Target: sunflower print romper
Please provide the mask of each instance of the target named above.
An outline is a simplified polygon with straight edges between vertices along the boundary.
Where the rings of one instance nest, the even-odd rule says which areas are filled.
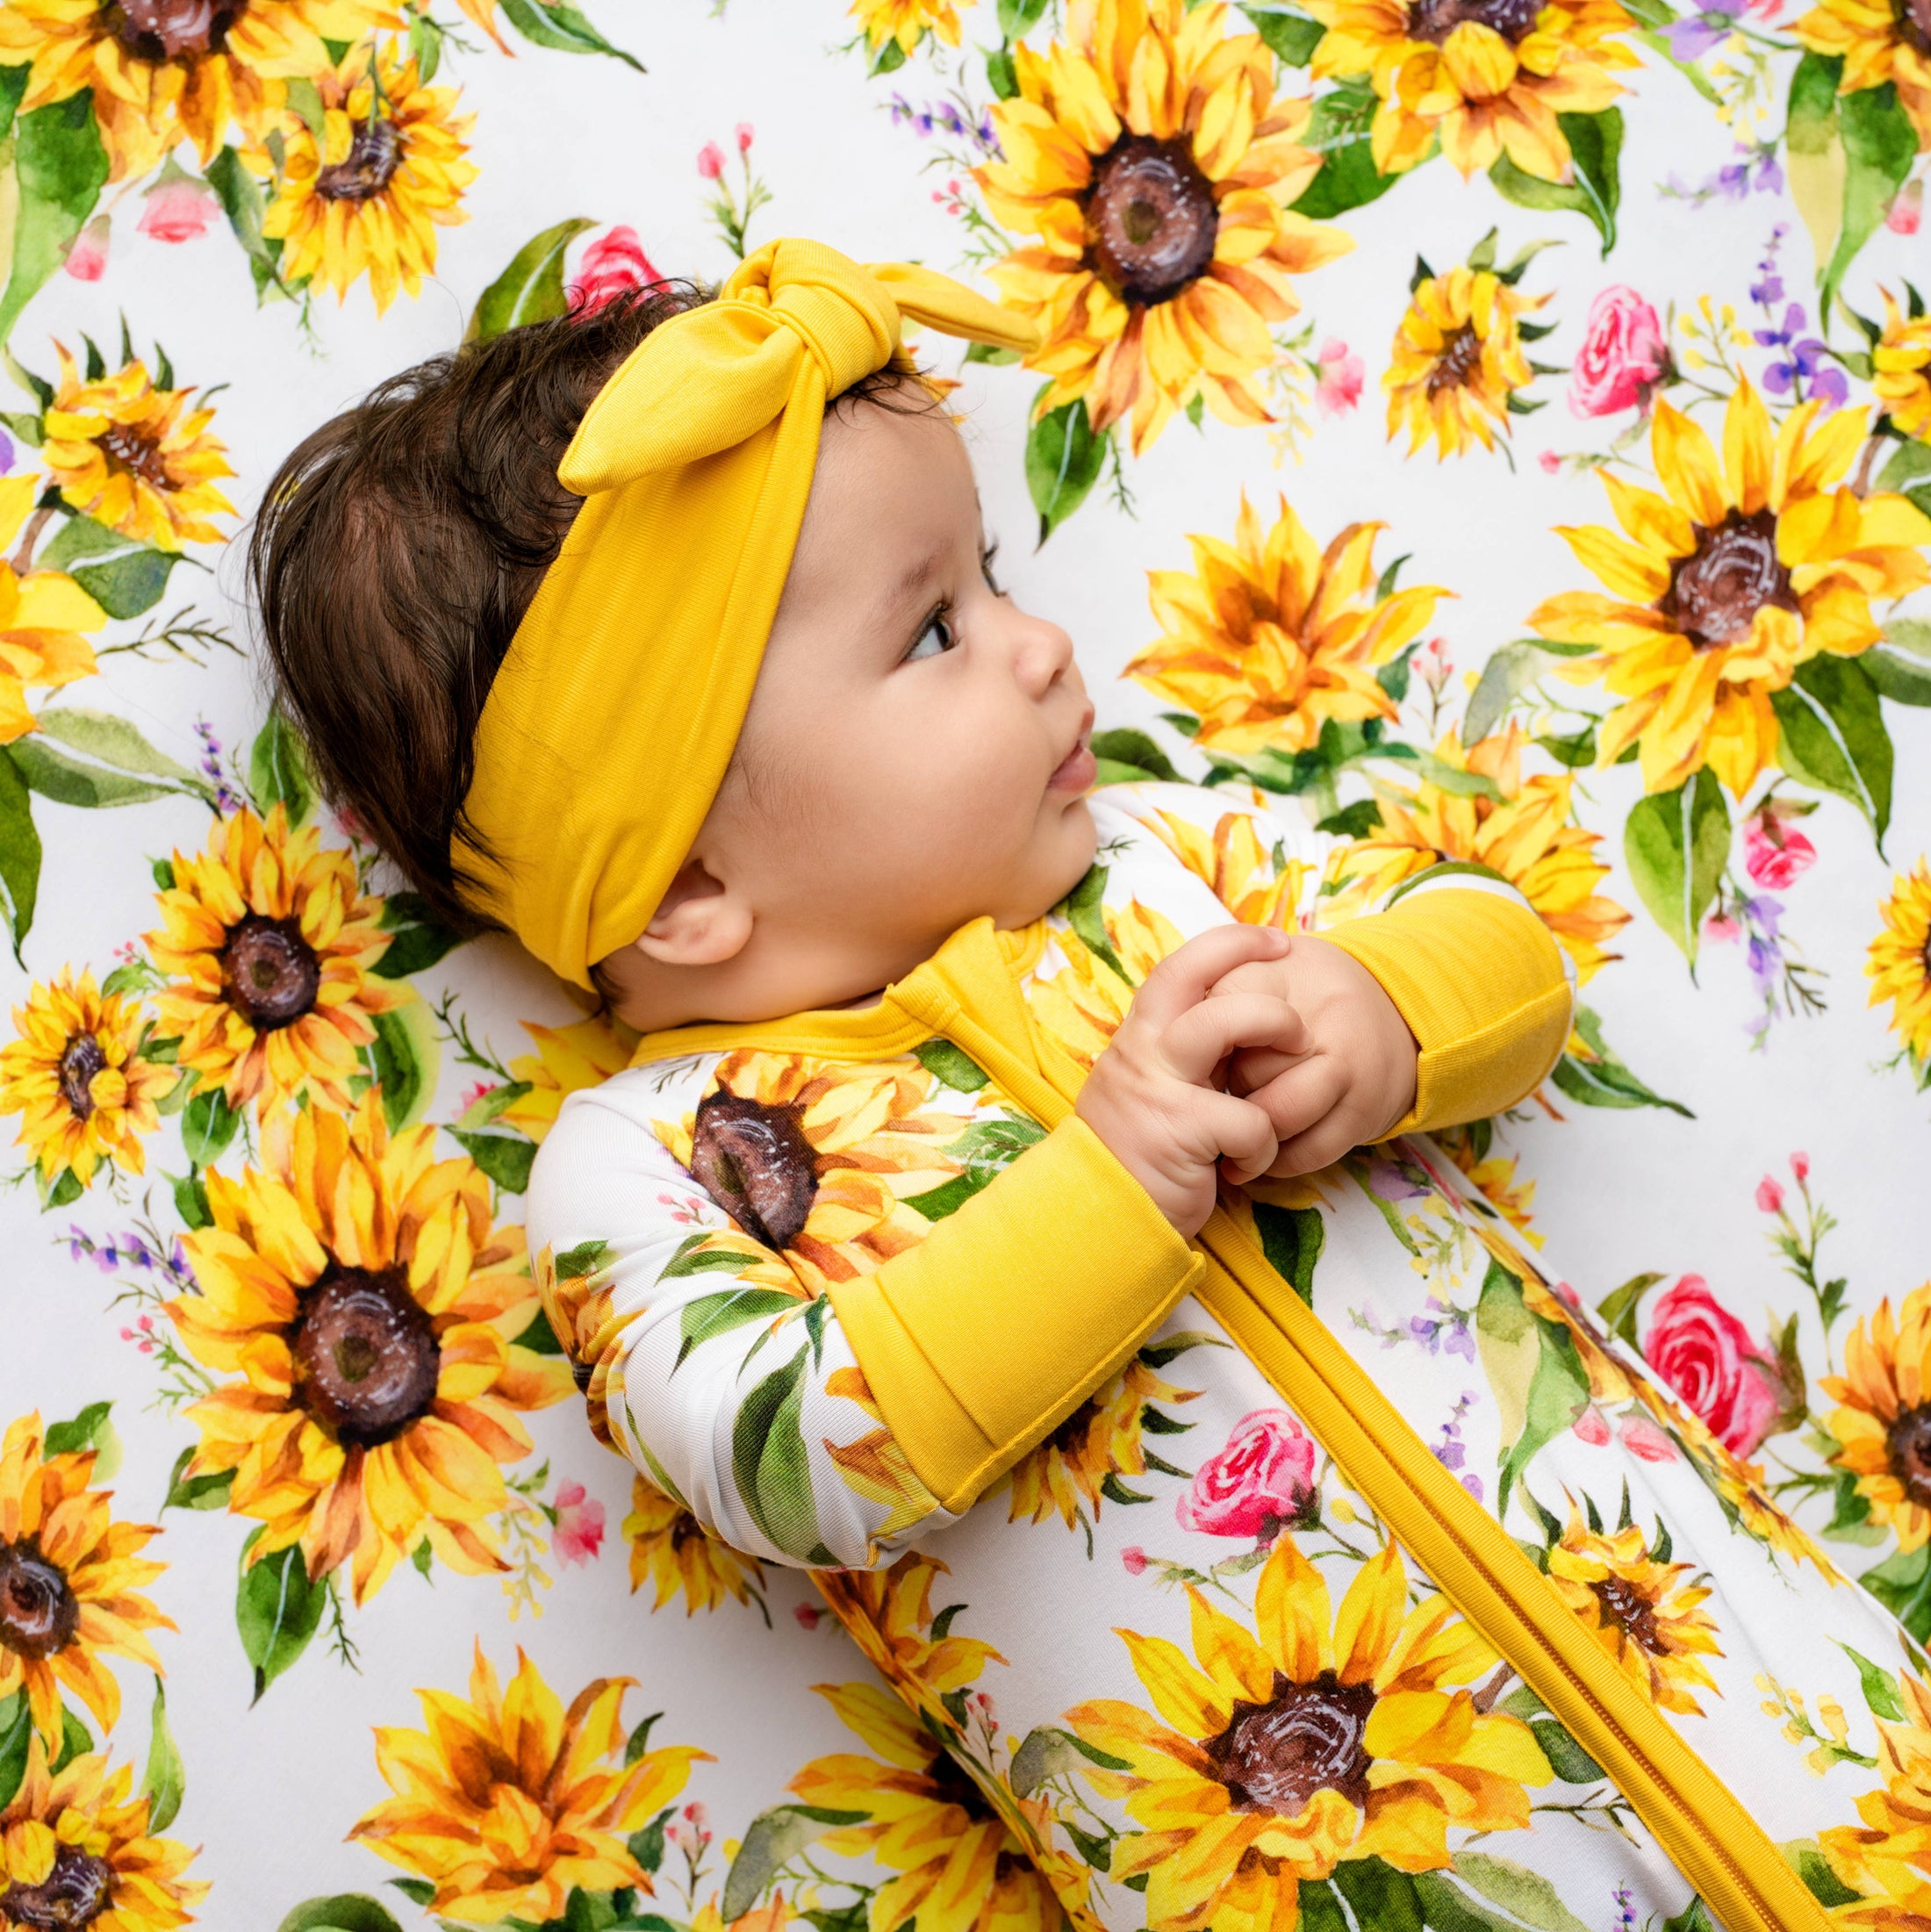
[[[636,1465],[641,1509],[728,1586],[753,1561],[804,1565],[899,1701],[862,1684],[827,1691],[874,1755],[822,1758],[793,1781],[801,1807],[895,1821],[871,1851],[901,1868],[881,1932],[1049,1932],[1053,1924],[1166,1932],[1696,1932],[1708,1926],[1931,1928],[1931,1669],[1905,1633],[1770,1500],[1762,1471],[1737,1461],[1533,1264],[1430,1139],[1403,1136],[1310,1176],[1229,1192],[1200,1242],[1183,1244],[1068,1109],[1150,967],[1195,934],[1236,918],[1346,933],[1337,843],[1219,792],[1152,783],[1099,794],[1097,863],[1067,901],[1021,933],[970,925],[874,1008],[647,1038],[629,1069],[567,1100],[535,1165],[528,1232],[542,1293],[602,1440]],[[1499,880],[1438,866],[1404,900],[1409,919],[1484,917],[1489,950],[1544,929]]]

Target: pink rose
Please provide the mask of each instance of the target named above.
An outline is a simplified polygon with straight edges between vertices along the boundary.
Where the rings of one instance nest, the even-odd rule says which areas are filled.
[[[1738,1320],[1710,1294],[1703,1276],[1685,1275],[1654,1304],[1643,1354],[1649,1364],[1734,1454],[1746,1457],[1754,1454],[1777,1423],[1784,1405],[1783,1383],[1776,1367]]]
[[[1223,1449],[1199,1467],[1188,1491],[1176,1504],[1176,1516],[1182,1527],[1219,1536],[1270,1540],[1282,1523],[1298,1515],[1311,1492],[1316,1452],[1314,1444],[1289,1412],[1279,1409],[1252,1411],[1235,1426]]]
[[[1749,819],[1743,829],[1747,872],[1757,885],[1774,890],[1785,889],[1814,863],[1817,854],[1813,844],[1803,832],[1767,814]]]
[[[144,194],[145,208],[137,226],[138,231],[164,243],[176,244],[198,238],[209,229],[219,207],[216,197],[207,184],[176,167],[169,167]]]
[[[64,262],[66,272],[75,279],[89,283],[99,281],[106,270],[111,226],[108,216],[101,215],[88,222],[68,248]]]
[[[697,159],[698,171],[703,178],[714,181],[720,177],[724,169],[726,157],[721,147],[714,142],[707,142],[700,150]]]
[[[1317,378],[1315,398],[1317,409],[1324,415],[1335,415],[1351,411],[1358,405],[1366,370],[1361,356],[1351,354],[1346,342],[1335,337],[1322,344],[1315,367]]]
[[[642,248],[635,228],[621,224],[613,227],[585,248],[568,291],[573,312],[591,313],[622,292],[663,280]]]
[[[1640,1460],[1661,1463],[1672,1462],[1677,1459],[1677,1451],[1669,1437],[1654,1421],[1640,1414],[1631,1412],[1622,1418],[1619,1433],[1625,1447]]]
[[[1576,415],[1587,418],[1606,415],[1647,401],[1647,391],[1662,375],[1667,360],[1666,341],[1655,308],[1633,288],[1618,284],[1599,291],[1592,303],[1587,320],[1584,341],[1574,361],[1569,392],[1569,406]]]
[[[1924,183],[1921,178],[1911,180],[1892,202],[1885,216],[1885,226],[1892,233],[1903,236],[1915,235],[1920,226],[1924,197]]]
[[[1599,1410],[1591,1403],[1572,1426],[1573,1432],[1580,1440],[1592,1446],[1602,1446],[1610,1440],[1610,1431],[1607,1420]]]
[[[560,1484],[556,1493],[552,1548],[562,1563],[585,1564],[598,1555],[605,1532],[605,1510],[602,1502],[589,1497],[583,1484],[571,1481]]]

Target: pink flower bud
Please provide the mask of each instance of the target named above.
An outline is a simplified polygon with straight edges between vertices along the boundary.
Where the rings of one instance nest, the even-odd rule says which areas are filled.
[[[1144,1549],[1138,1546],[1128,1546],[1121,1551],[1121,1560],[1123,1567],[1130,1575],[1138,1576],[1145,1572],[1148,1565],[1148,1560]]]
[[[1561,455],[1552,449],[1540,452],[1538,458],[1539,465],[1546,474],[1554,475],[1559,472],[1561,462]]]
[[[1772,1177],[1766,1175],[1760,1183],[1755,1192],[1755,1203],[1761,1211],[1773,1214],[1781,1212],[1784,1202],[1782,1188]]]
[[[1885,225],[1890,231],[1902,236],[1915,235],[1920,226],[1924,196],[1924,183],[1921,178],[1910,181],[1892,201],[1886,213]]]
[[[826,1612],[820,1605],[808,1603],[800,1603],[793,1606],[793,1616],[801,1627],[808,1632],[815,1632]]]
[[[1609,1440],[1611,1432],[1606,1419],[1597,1407],[1590,1404],[1572,1426],[1574,1433],[1582,1440],[1592,1446],[1601,1446]]]
[[[707,180],[716,180],[721,176],[725,164],[725,156],[721,147],[714,142],[707,142],[697,157],[697,168],[700,176]]]
[[[1318,412],[1330,416],[1348,413],[1357,406],[1364,382],[1365,366],[1361,357],[1351,353],[1345,341],[1332,337],[1321,345],[1316,367],[1317,378],[1315,398]]]
[[[753,125],[748,122],[740,122],[736,126],[735,133],[737,147],[741,154],[747,154],[753,144],[754,137]]]
[[[1797,1151],[1790,1156],[1790,1165],[1794,1176],[1800,1184],[1807,1181],[1811,1164],[1807,1153]]]
[[[171,164],[144,194],[145,207],[137,226],[139,232],[165,243],[176,244],[198,238],[208,230],[219,209],[217,198],[207,184]]]
[[[76,280],[90,283],[99,281],[106,270],[111,228],[110,219],[104,213],[89,221],[69,248],[64,262],[65,271]]]

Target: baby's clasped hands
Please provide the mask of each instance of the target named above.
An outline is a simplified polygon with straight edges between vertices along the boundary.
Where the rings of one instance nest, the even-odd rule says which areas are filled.
[[[1336,946],[1267,928],[1231,925],[1205,932],[1175,951],[1149,973],[1111,1043],[1095,1063],[1077,1102],[1076,1113],[1141,1184],[1178,1232],[1191,1237],[1212,1212],[1219,1176],[1238,1186],[1264,1174],[1282,1176],[1314,1170],[1386,1132],[1411,1106],[1416,1081],[1417,1045],[1390,999],[1367,969]]]

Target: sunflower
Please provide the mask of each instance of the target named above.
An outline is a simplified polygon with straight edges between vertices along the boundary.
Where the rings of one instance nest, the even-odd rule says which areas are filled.
[[[665,1146],[744,1232],[772,1251],[787,1254],[811,1292],[869,1273],[923,1239],[930,1225],[907,1200],[942,1186],[963,1170],[942,1151],[967,1124],[951,1112],[923,1110],[937,1083],[914,1056],[862,1067],[747,1049],[724,1056],[694,1113],[679,1123],[654,1123]]]
[[[1300,902],[1314,871],[1301,860],[1284,857],[1280,864],[1261,840],[1251,813],[1232,810],[1220,816],[1210,836],[1190,820],[1159,808],[1145,823],[1187,869],[1201,880],[1241,924],[1274,925],[1291,931],[1305,923]]]
[[[1491,271],[1459,265],[1442,276],[1425,277],[1416,284],[1395,338],[1382,385],[1389,396],[1387,425],[1389,439],[1405,426],[1411,456],[1433,439],[1439,463],[1450,454],[1461,455],[1474,441],[1492,450],[1497,425],[1506,435],[1509,398],[1533,377],[1521,343],[1518,317],[1541,308],[1549,296],[1525,296]]]
[[[1572,1503],[1570,1518],[1559,1541],[1547,1553],[1547,1572],[1559,1594],[1592,1630],[1602,1647],[1651,1701],[1663,1709],[1692,1715],[1704,1714],[1694,1691],[1717,1688],[1702,1657],[1721,1655],[1716,1625],[1703,1606],[1711,1592],[1690,1579],[1691,1565],[1655,1560],[1640,1527],[1631,1523],[1608,1536],[1590,1529]]]
[[[1165,1381],[1145,1361],[1137,1355],[1125,1369],[1093,1395],[1012,1469],[1009,1522],[1025,1517],[1037,1524],[1057,1513],[1068,1527],[1097,1519],[1109,1479],[1144,1474],[1149,1466],[1143,1432],[1147,1404],[1159,1402],[1179,1404],[1193,1400],[1202,1391],[1180,1388]]]
[[[862,1370],[855,1365],[836,1368],[825,1381],[826,1394],[855,1403],[874,1425],[869,1431],[843,1445],[825,1439],[826,1452],[848,1489],[887,1512],[872,1532],[873,1561],[881,1543],[928,1518],[942,1505],[915,1471],[907,1452],[892,1432]]]
[[[90,1489],[96,1458],[92,1449],[47,1455],[38,1414],[13,1420],[0,1444],[0,1698],[24,1691],[35,1727],[52,1744],[61,1739],[62,1686],[78,1696],[105,1731],[112,1728],[119,1713],[119,1687],[101,1660],[107,1655],[122,1656],[162,1672],[146,1631],[176,1627],[138,1589],[160,1576],[167,1566],[138,1555],[160,1527],[111,1520],[109,1493]]]
[[[1439,1137],[1454,1163],[1477,1191],[1526,1240],[1539,1249],[1545,1245],[1545,1237],[1535,1231],[1531,1222],[1538,1182],[1518,1174],[1518,1158],[1492,1153],[1477,1160],[1472,1141],[1465,1132],[1456,1131]]]
[[[1283,496],[1276,521],[1267,533],[1243,492],[1233,544],[1206,535],[1189,535],[1194,571],[1149,572],[1150,600],[1163,636],[1129,663],[1123,673],[1201,720],[1195,743],[1209,753],[1295,752],[1315,746],[1325,723],[1395,719],[1398,708],[1375,673],[1424,628],[1445,590],[1427,585],[1377,598],[1372,554],[1382,524],[1350,524],[1320,550]]]
[[[1872,388],[1894,426],[1903,434],[1931,442],[1931,313],[1902,317],[1889,290],[1882,291],[1886,310],[1885,327],[1872,353],[1875,372]],[[1931,88],[1931,68],[1927,68],[1927,88]]]
[[[1931,30],[1920,6],[1908,0],[1823,0],[1792,24],[1792,31],[1801,45],[1821,55],[1841,57],[1844,64],[1838,87],[1842,93],[1863,91],[1892,82],[1915,132],[1920,152],[1931,148]]]
[[[135,358],[113,375],[83,381],[67,347],[56,342],[61,384],[46,412],[42,459],[68,505],[128,537],[176,552],[188,541],[219,542],[226,535],[208,517],[234,510],[213,479],[235,475],[226,460],[226,446],[207,431],[215,412],[205,406],[189,412],[191,389],[158,389],[144,363]]]
[[[1911,1059],[1920,1067],[1931,1061],[1931,861],[1921,856],[1910,873],[1895,875],[1892,895],[1878,908],[1885,927],[1869,945],[1864,973],[1874,983],[1868,1004],[1875,1006],[1888,999],[1894,1004],[1890,1029],[1899,1035]]]
[[[1926,1819],[1931,1816],[1931,1689],[1906,1670],[1896,1677],[1900,1708],[1897,1718],[1875,1720],[1880,1750],[1876,1763],[1884,1784],[1856,1799],[1863,1826],[1834,1827],[1819,1833],[1819,1846],[1841,1883],[1861,1894],[1857,1903],[1843,1903],[1831,1914],[1835,1923],[1879,1932],[1914,1932],[1931,1921],[1931,1878],[1927,1875]]]
[[[714,1611],[728,1594],[743,1605],[764,1584],[763,1568],[757,1559],[737,1552],[711,1535],[690,1511],[639,1476],[634,1481],[631,1513],[622,1521],[622,1533],[629,1542],[629,1577],[633,1594],[648,1581],[654,1585],[654,1611],[681,1591],[686,1599],[687,1617],[699,1610]]]
[[[0,743],[12,743],[37,728],[25,695],[28,687],[55,688],[95,673],[98,665],[92,648],[82,633],[100,629],[107,621],[104,611],[71,578],[58,571],[27,571],[23,576],[5,555],[35,505],[42,480],[32,472],[0,479]]]
[[[396,42],[378,49],[372,41],[351,48],[332,71],[325,64],[316,77],[325,111],[320,143],[306,122],[289,115],[281,131],[284,149],[273,199],[262,220],[263,236],[284,242],[279,271],[293,284],[319,279],[341,298],[365,272],[378,314],[387,308],[400,287],[413,298],[436,263],[435,228],[467,220],[459,198],[478,170],[463,157],[473,116],[454,116],[456,90],[422,84],[414,57],[399,58]]]
[[[1104,912],[1105,930],[1117,967],[1069,933],[1061,943],[1067,964],[1058,973],[1037,975],[1027,986],[1026,996],[1030,1015],[1080,1067],[1088,1072],[1126,1016],[1137,988],[1157,964],[1182,944],[1182,936],[1169,919],[1135,899],[1123,910]]]
[[[1116,1841],[1110,1870],[1116,1879],[1146,1874],[1147,1924],[1156,1932],[1201,1932],[1207,1927],[1269,1926],[1293,1932],[1299,1882],[1325,1879],[1343,1858],[1381,1857],[1409,1872],[1447,1866],[1446,1829],[1505,1830],[1530,1825],[1527,1789],[1554,1776],[1531,1730],[1517,1717],[1479,1709],[1466,1685],[1496,1666],[1496,1651],[1437,1594],[1410,1612],[1403,1556],[1389,1543],[1361,1565],[1336,1613],[1324,1577],[1284,1533],[1259,1576],[1253,1634],[1189,1588],[1195,1662],[1169,1640],[1120,1632],[1157,1715],[1115,1699],[1094,1700],[1066,1712],[1065,1720],[1086,1746],[1123,1765],[1084,1772],[1102,1795],[1121,1800],[1139,1829]]]
[[[1005,1662],[999,1652],[983,1641],[953,1634],[934,1635],[930,1591],[935,1577],[949,1574],[945,1563],[909,1551],[885,1570],[820,1570],[812,1576],[827,1603],[887,1682],[943,1732],[957,1731],[959,1721],[944,1702],[946,1696],[977,1680],[988,1662]]]
[[[188,1474],[234,1470],[228,1506],[268,1526],[253,1548],[255,1559],[298,1543],[312,1580],[350,1561],[356,1601],[365,1601],[424,1539],[449,1567],[473,1575],[506,1568],[486,1521],[508,1500],[500,1467],[531,1453],[519,1414],[560,1401],[570,1387],[563,1362],[511,1344],[536,1311],[520,1226],[491,1227],[491,1183],[468,1159],[434,1161],[433,1124],[389,1136],[377,1089],[370,1090],[349,1119],[317,1107],[270,1116],[262,1131],[262,1167],[235,1181],[212,1170],[205,1178],[212,1225],[183,1237],[199,1290],[168,1305],[186,1349],[209,1368],[240,1373],[187,1411],[202,1433]]]
[[[1845,1343],[1844,1375],[1821,1377],[1819,1386],[1838,1404],[1826,1426],[1840,1447],[1831,1459],[1836,1467],[1857,1476],[1857,1491],[1870,1502],[1873,1519],[1894,1530],[1903,1552],[1917,1550],[1931,1538],[1931,1282],[1909,1292],[1894,1317],[1888,1296],[1869,1318],[1861,1319]]]
[[[69,966],[53,983],[33,985],[26,1004],[12,1012],[19,1036],[0,1051],[0,1113],[23,1113],[19,1140],[33,1153],[44,1179],[51,1182],[65,1169],[84,1188],[103,1160],[137,1175],[145,1170],[141,1136],[158,1127],[157,1098],[176,1081],[176,1069],[147,1059],[141,1052],[144,1020],[137,1003],[118,994],[102,995],[90,971],[75,982]]]
[[[524,1029],[536,1046],[536,1053],[512,1059],[507,1069],[513,1081],[530,1089],[504,1108],[499,1118],[541,1145],[556,1121],[563,1101],[572,1092],[598,1085],[627,1067],[638,1035],[611,1017],[599,1015],[567,1026],[550,1028],[524,1021]]]
[[[1551,182],[1568,182],[1572,176],[1572,150],[1556,119],[1561,113],[1593,113],[1610,106],[1623,91],[1614,70],[1638,66],[1639,56],[1608,38],[1636,25],[1616,0],[1309,0],[1308,11],[1328,29],[1314,50],[1310,74],[1317,79],[1367,75],[1380,102],[1370,133],[1375,168],[1383,175],[1403,173],[1425,158],[1435,141],[1464,176],[1490,168],[1504,154],[1522,171]]]
[[[870,52],[875,56],[887,41],[895,42],[901,54],[911,55],[927,32],[952,48],[960,46],[962,29],[954,0],[853,0],[848,14],[861,24]]]
[[[426,1910],[470,1923],[560,1921],[573,1889],[587,1893],[627,1888],[650,1895],[654,1882],[627,1846],[684,1789],[693,1763],[710,1755],[686,1745],[649,1749],[628,1765],[621,1706],[632,1677],[597,1678],[567,1708],[521,1650],[506,1694],[477,1642],[466,1702],[451,1691],[418,1691],[427,1728],[377,1727],[377,1768],[395,1794],[363,1815],[348,1834],[379,1856],[434,1885]]]
[[[1606,944],[1631,917],[1627,910],[1597,890],[1611,871],[1596,852],[1602,836],[1574,822],[1571,774],[1522,775],[1520,758],[1527,736],[1513,722],[1465,751],[1450,733],[1435,748],[1438,763],[1487,780],[1490,789],[1463,793],[1428,780],[1411,788],[1377,783],[1378,826],[1343,852],[1335,871],[1340,890],[1322,906],[1327,922],[1363,910],[1403,881],[1445,860],[1481,864],[1518,888],[1573,959],[1582,984],[1613,958]]]
[[[1218,0],[1188,9],[1185,0],[1070,0],[1064,40],[1040,55],[1022,44],[1013,50],[1018,94],[990,109],[1002,155],[973,171],[996,222],[1037,238],[989,269],[1009,306],[1038,323],[1043,341],[1026,360],[1052,378],[1038,406],[1042,413],[1083,398],[1095,430],[1128,420],[1135,454],[1145,449],[1176,411],[1199,397],[1222,420],[1238,425],[1271,420],[1256,374],[1276,357],[1269,327],[1298,312],[1290,275],[1308,272],[1348,251],[1352,237],[1288,212],[1319,169],[1321,157],[1300,143],[1312,111],[1307,99],[1274,98],[1274,58],[1256,33],[1226,34],[1229,9]]]
[[[182,1876],[196,1853],[176,1841],[149,1835],[150,1799],[132,1791],[132,1765],[110,1771],[106,1754],[83,1753],[52,1772],[44,1744],[37,1736],[29,1741],[25,1776],[16,1794],[0,1814],[0,1932],[34,1932],[37,1928],[99,1928],[101,1932],[169,1932],[190,1921],[209,1885]]]
[[[1598,763],[1612,764],[1631,742],[1639,742],[1646,789],[1674,790],[1705,765],[1740,799],[1777,754],[1777,725],[1769,694],[1788,686],[1796,665],[1821,652],[1856,656],[1880,636],[1870,605],[1931,582],[1920,546],[1931,542],[1931,521],[1898,493],[1858,494],[1841,482],[1866,436],[1865,410],[1846,407],[1820,420],[1817,400],[1800,405],[1775,430],[1762,400],[1746,381],[1726,404],[1721,459],[1704,429],[1660,399],[1652,412],[1651,453],[1667,498],[1599,472],[1627,539],[1597,526],[1557,530],[1612,594],[1565,592],[1540,604],[1528,621],[1547,638],[1597,646],[1600,655],[1572,661],[1562,674],[1583,682],[1601,676],[1620,703],[1598,730]]]
[[[358,1069],[358,1050],[376,1038],[372,1018],[414,997],[408,986],[371,973],[391,937],[380,926],[384,901],[361,894],[354,857],[345,850],[321,848],[319,826],[291,831],[279,803],[264,822],[246,808],[214,823],[205,851],[190,858],[174,852],[170,884],[158,896],[163,925],[145,937],[154,966],[175,978],[154,996],[157,1018],[163,1033],[180,1036],[179,1064],[200,1074],[198,1091],[223,1090],[232,1107],[254,1102],[263,1113],[281,1102],[319,1098],[341,1109],[352,1104],[348,1080]]]
[[[976,1783],[891,1694],[872,1684],[815,1685],[842,1719],[879,1756],[835,1754],[805,1763],[786,1787],[816,1810],[865,1814],[865,1823],[838,1826],[822,1840],[833,1853],[870,1858],[895,1875],[879,1888],[869,1904],[868,1932],[893,1932],[916,1916],[919,1932],[1059,1932],[1062,1918],[1053,1891]]]
[[[376,25],[396,25],[395,10],[376,0],[147,0],[131,10],[116,0],[11,0],[0,11],[0,53],[32,62],[22,112],[90,91],[113,182],[145,175],[187,138],[205,167],[218,154],[232,123],[252,133],[266,133],[283,108],[282,79],[309,76],[330,65],[324,40],[355,41]]]

